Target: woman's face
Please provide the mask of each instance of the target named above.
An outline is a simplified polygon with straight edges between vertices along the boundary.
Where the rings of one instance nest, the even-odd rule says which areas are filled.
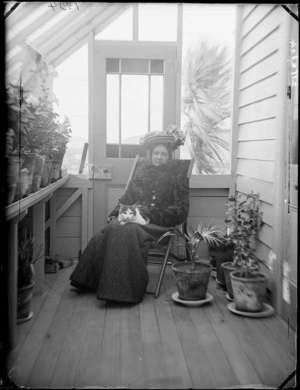
[[[167,163],[169,159],[169,155],[168,150],[164,145],[158,145],[154,147],[152,154],[152,164],[156,166],[158,166],[162,164],[166,164]]]

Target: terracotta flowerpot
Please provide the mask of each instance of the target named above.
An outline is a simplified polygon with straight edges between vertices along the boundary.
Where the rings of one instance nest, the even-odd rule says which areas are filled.
[[[19,180],[17,186],[16,193],[14,201],[17,201],[23,198],[25,194],[28,190],[29,184],[28,169],[26,168],[24,168],[20,170],[19,175]]]
[[[225,263],[226,262],[231,262],[233,257],[233,247],[223,245],[219,247],[209,247],[209,253],[212,265],[214,264],[214,265],[216,269],[216,274],[217,282],[221,285],[225,287],[226,285],[223,269],[222,270],[221,264]]]
[[[33,314],[31,310],[31,302],[33,294],[33,292],[34,282],[31,282],[31,284],[18,289],[18,293],[17,314],[17,318],[18,322],[23,322],[29,320],[32,316]]]
[[[32,193],[36,192],[39,190],[41,183],[42,175],[45,161],[45,157],[38,154],[35,157],[35,163],[33,175],[32,188]]]
[[[50,181],[50,174],[53,160],[49,158],[46,158],[44,165],[43,171],[42,174],[41,183],[41,187],[45,187],[49,185]]]
[[[205,300],[210,276],[211,275],[212,267],[208,262],[202,261],[196,261],[194,270],[191,269],[191,262],[186,262],[174,263],[172,266],[176,282],[179,295],[179,299],[189,301],[194,301]]]
[[[52,163],[50,175],[50,182],[52,183],[56,181],[60,178],[61,173],[60,169],[62,164],[62,160],[53,160]]]
[[[232,262],[224,262],[226,263],[222,263],[221,266],[223,271],[226,287],[226,289],[230,298],[233,300],[233,293],[231,281],[230,273],[237,270],[235,266],[234,268],[232,265]]]
[[[24,195],[25,196],[29,196],[32,191],[33,173],[34,175],[35,161],[36,155],[34,154],[25,154],[21,156],[25,159],[24,160],[22,165],[22,169],[26,168],[28,171],[28,187]]]
[[[230,273],[231,281],[233,292],[234,300],[236,305],[236,309],[240,311],[249,312],[260,312],[263,308],[263,304],[265,300],[266,291],[267,275],[261,272],[250,273],[248,277],[243,277],[243,271],[237,270]]]
[[[19,173],[22,163],[23,160],[16,154],[10,154],[8,157],[8,161],[7,180],[8,191],[7,198],[7,205],[11,204],[14,200],[16,195],[17,188],[19,181]]]

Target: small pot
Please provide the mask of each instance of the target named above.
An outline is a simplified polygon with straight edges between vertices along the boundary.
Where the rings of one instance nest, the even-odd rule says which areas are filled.
[[[45,161],[45,157],[37,154],[35,158],[35,164],[33,176],[32,187],[32,193],[36,192],[39,190],[41,182],[42,174],[44,166]]]
[[[24,160],[22,165],[22,169],[25,169],[25,167],[28,171],[28,187],[24,195],[25,196],[29,196],[32,191],[33,174],[34,174],[35,163],[36,155],[34,154],[25,154],[21,156],[25,159]]]
[[[28,169],[26,168],[24,168],[20,170],[19,175],[19,180],[17,185],[15,197],[14,201],[17,201],[23,198],[28,190],[29,184]]]
[[[221,266],[223,270],[224,277],[226,286],[226,289],[231,300],[232,299],[233,301],[233,293],[231,281],[230,274],[232,271],[236,271],[237,269],[236,267],[232,266],[232,262],[224,262],[226,263],[222,263]]]
[[[225,287],[226,285],[223,269],[222,270],[221,264],[225,263],[226,262],[231,262],[233,257],[233,248],[228,246],[223,246],[221,247],[217,247],[209,248],[209,253],[211,260],[212,265],[215,264],[216,270],[216,277],[217,281],[221,286]]]
[[[248,277],[243,276],[243,271],[237,270],[230,273],[231,281],[233,292],[234,300],[236,305],[236,309],[240,311],[249,312],[260,312],[263,308],[263,304],[265,300],[266,291],[267,275],[261,272],[256,272],[250,273]]]
[[[8,157],[7,181],[8,190],[7,201],[8,205],[12,203],[14,201],[19,181],[19,174],[20,168],[22,164],[22,159],[16,154],[10,154]]]
[[[174,263],[172,266],[176,282],[179,295],[179,299],[189,301],[197,301],[204,300],[206,296],[209,280],[212,270],[212,266],[208,262],[202,261],[195,261],[195,269],[193,270],[190,262],[184,262]]]
[[[31,302],[33,294],[33,288],[35,283],[31,282],[29,285],[18,289],[18,293],[17,314],[17,318],[18,322],[25,321],[29,320],[32,316],[31,307]]]
[[[52,163],[50,177],[50,182],[52,183],[56,181],[60,178],[61,174],[61,170],[60,169],[62,164],[62,160],[53,160]]]
[[[47,187],[50,182],[50,174],[53,160],[49,158],[46,158],[44,165],[44,166],[42,174],[41,183],[41,187]]]

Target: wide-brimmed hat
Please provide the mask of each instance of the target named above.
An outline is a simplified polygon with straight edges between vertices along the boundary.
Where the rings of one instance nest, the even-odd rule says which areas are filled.
[[[183,131],[178,129],[178,127],[170,124],[166,130],[149,132],[140,138],[140,144],[144,145],[145,149],[152,149],[155,145],[159,144],[163,144],[170,147],[174,150],[178,148],[179,146],[184,144],[186,135]]]

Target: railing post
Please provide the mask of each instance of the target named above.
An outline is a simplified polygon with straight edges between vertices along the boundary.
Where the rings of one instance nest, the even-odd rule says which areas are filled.
[[[53,195],[50,200],[50,253],[56,253],[56,193],[53,193]]]
[[[8,290],[8,310],[10,334],[11,335],[10,344],[12,351],[16,346],[16,335],[17,313],[17,301],[18,281],[17,277],[18,273],[18,224],[24,217],[27,213],[27,210],[13,218],[9,220],[8,225]]]
[[[35,294],[42,294],[44,290],[44,281],[45,259],[45,203],[52,197],[52,193],[38,203],[33,206],[33,211],[32,215],[33,219],[33,236],[35,239],[33,245],[33,260],[37,262],[34,263],[35,275],[35,284],[33,292]]]

